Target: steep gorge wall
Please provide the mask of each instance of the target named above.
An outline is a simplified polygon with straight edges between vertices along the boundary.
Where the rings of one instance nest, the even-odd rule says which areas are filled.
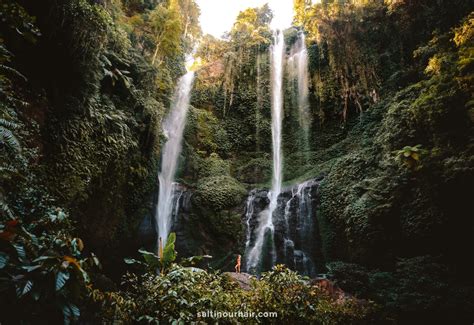
[[[417,314],[402,302],[414,291],[420,298],[415,304],[425,310],[424,317],[438,317],[456,301],[468,300],[473,284],[468,275],[473,271],[468,256],[472,256],[470,210],[468,194],[472,191],[472,120],[468,112],[472,107],[472,67],[468,58],[472,47],[470,8],[465,4],[454,14],[447,3],[425,3],[431,15],[414,16],[418,4],[401,4],[385,7],[353,8],[331,18],[319,31],[319,39],[309,37],[310,74],[310,105],[313,116],[309,152],[303,154],[295,138],[297,129],[294,103],[287,83],[284,125],[285,182],[294,184],[324,174],[318,189],[319,201],[314,217],[319,226],[314,241],[319,241],[321,270],[334,277],[343,288],[401,310],[404,319]],[[203,74],[193,105],[197,118],[192,120],[188,136],[182,178],[189,186],[201,189],[199,170],[212,179],[212,174],[226,175],[225,181],[235,185],[242,184],[249,191],[255,188],[268,187],[271,149],[268,145],[269,103],[258,97],[268,98],[268,67],[260,69],[267,72],[255,77],[257,57],[248,55],[241,63],[245,68],[233,77],[232,105],[224,87],[228,61],[221,61],[211,89],[204,83],[207,74]],[[204,224],[210,220],[228,222],[218,211],[239,211],[242,217],[246,195],[238,194],[239,199],[224,209],[205,210],[197,219]],[[243,253],[242,235],[223,238],[227,250],[231,248]],[[398,36],[387,41],[384,31],[392,27]],[[466,303],[459,305],[460,318],[468,316]],[[289,30],[287,51],[297,32]],[[339,33],[344,24],[352,23],[347,33]],[[245,235],[245,218],[241,221],[240,232]],[[445,16],[437,20],[432,17],[433,11]],[[210,204],[206,199],[198,203],[203,207]],[[386,292],[397,292],[397,297],[391,296]],[[256,80],[265,86],[259,90]],[[432,38],[431,31],[437,29],[437,34]],[[413,26],[424,26],[415,30]]]
[[[15,97],[24,99],[27,104],[17,110],[18,119],[27,125],[21,132],[21,144],[26,148],[28,167],[23,178],[17,175],[5,184],[15,209],[33,220],[49,205],[59,206],[69,212],[88,250],[95,252],[101,260],[106,274],[118,279],[125,268],[123,257],[135,254],[140,244],[136,234],[141,218],[151,212],[153,193],[156,189],[156,175],[160,152],[161,120],[168,105],[168,92],[158,87],[158,72],[138,50],[133,47],[129,36],[115,16],[123,13],[112,11],[121,9],[118,2],[108,6],[82,0],[45,2],[17,1],[22,7],[12,1],[7,1],[13,8],[8,19],[2,22],[2,43],[12,54],[11,65],[26,77],[14,79]],[[20,12],[30,16],[38,33],[32,36],[26,33],[19,33],[8,24],[15,24],[15,7]],[[174,66],[172,75],[179,75],[183,66]],[[163,68],[169,69],[174,62],[164,62]]]

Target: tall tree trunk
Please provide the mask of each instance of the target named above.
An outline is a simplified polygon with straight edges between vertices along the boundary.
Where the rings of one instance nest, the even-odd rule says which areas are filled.
[[[155,62],[158,54],[158,52],[161,42],[158,42],[156,45],[156,46],[152,59],[152,64],[153,66]]]

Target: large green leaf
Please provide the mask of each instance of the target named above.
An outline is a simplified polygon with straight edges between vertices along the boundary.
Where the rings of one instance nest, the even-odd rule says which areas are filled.
[[[91,257],[94,265],[100,268],[101,266],[100,262],[96,255],[93,253],[91,253]]]
[[[166,246],[171,245],[175,246],[174,245],[176,240],[176,234],[173,232],[171,232],[168,237],[166,244]]]
[[[151,268],[158,268],[159,266],[159,257],[155,254],[151,252],[149,252],[143,249],[140,249],[139,251],[142,255],[145,260],[146,264]]]
[[[33,286],[33,283],[30,279],[25,285],[22,292],[22,296],[26,294],[31,290]]]
[[[18,244],[15,244],[13,245],[17,253],[19,259],[21,260],[25,258],[26,256],[25,250],[23,246]]]
[[[131,258],[124,258],[124,262],[127,264],[143,264],[143,263],[135,259]]]
[[[9,257],[6,253],[2,252],[0,252],[0,269],[4,268],[7,264],[9,259]]]
[[[21,297],[28,293],[32,288],[33,286],[33,282],[30,280],[28,280],[23,287],[20,282],[16,287],[16,292],[18,297]]]
[[[56,291],[58,291],[62,288],[63,288],[68,279],[69,279],[70,275],[68,272],[59,271],[56,276]]]
[[[78,307],[76,305],[69,303],[65,303],[62,308],[64,319],[64,324],[70,324],[72,320],[76,320],[78,319],[80,315],[80,311]]]
[[[175,245],[176,235],[175,233],[170,233],[170,234],[167,241],[163,251],[163,261],[161,261],[162,267],[166,267],[176,259]]]
[[[205,259],[210,259],[213,257],[209,255],[197,255],[199,256],[194,256],[182,259],[180,262],[180,264],[184,266],[189,265],[191,266],[196,264],[196,263],[200,262]]]
[[[48,256],[42,255],[44,256],[41,256],[37,258],[34,260],[33,261],[34,263],[37,262],[50,259],[57,259],[57,257],[55,256]]]
[[[26,270],[27,272],[31,272],[37,269],[41,268],[41,265],[25,265],[27,266],[22,266],[22,269]]]

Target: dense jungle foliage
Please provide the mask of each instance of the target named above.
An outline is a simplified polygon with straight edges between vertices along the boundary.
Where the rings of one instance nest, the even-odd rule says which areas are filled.
[[[301,32],[305,33],[309,59],[309,134],[305,134],[295,109],[297,92],[291,74],[284,75],[283,157],[285,186],[321,176],[317,212],[322,272],[348,295],[341,299],[281,265],[250,282],[250,288],[243,289],[225,272],[232,269],[236,254],[243,254],[246,228],[242,221],[247,191],[270,186],[272,171],[270,49],[273,39],[270,23],[273,15],[268,5],[240,12],[231,30],[222,38],[202,34],[199,24],[199,8],[194,0],[0,0],[0,324],[67,323],[170,323],[213,322],[196,316],[202,310],[278,311],[278,319],[226,319],[222,323],[407,324],[415,323],[470,324],[474,319],[474,251],[471,195],[473,182],[474,62],[474,3],[470,0],[347,0],[294,0],[294,26],[284,31],[288,55]],[[178,78],[185,72],[184,57],[195,49],[196,74],[177,179],[193,193],[184,231],[176,233],[177,258],[173,246],[167,248],[166,258],[154,254],[155,233],[146,238],[138,233],[143,221],[153,217],[156,202],[157,178],[163,136],[161,127]],[[208,264],[203,256],[187,259],[183,257],[212,254]]]

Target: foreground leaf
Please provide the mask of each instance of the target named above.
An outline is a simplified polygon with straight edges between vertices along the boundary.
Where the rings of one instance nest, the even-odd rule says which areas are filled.
[[[57,273],[56,278],[56,291],[58,291],[62,288],[63,288],[68,279],[69,279],[70,275],[68,272],[63,272],[61,271]]]
[[[0,269],[4,268],[7,264],[9,260],[9,257],[6,253],[0,252]]]

